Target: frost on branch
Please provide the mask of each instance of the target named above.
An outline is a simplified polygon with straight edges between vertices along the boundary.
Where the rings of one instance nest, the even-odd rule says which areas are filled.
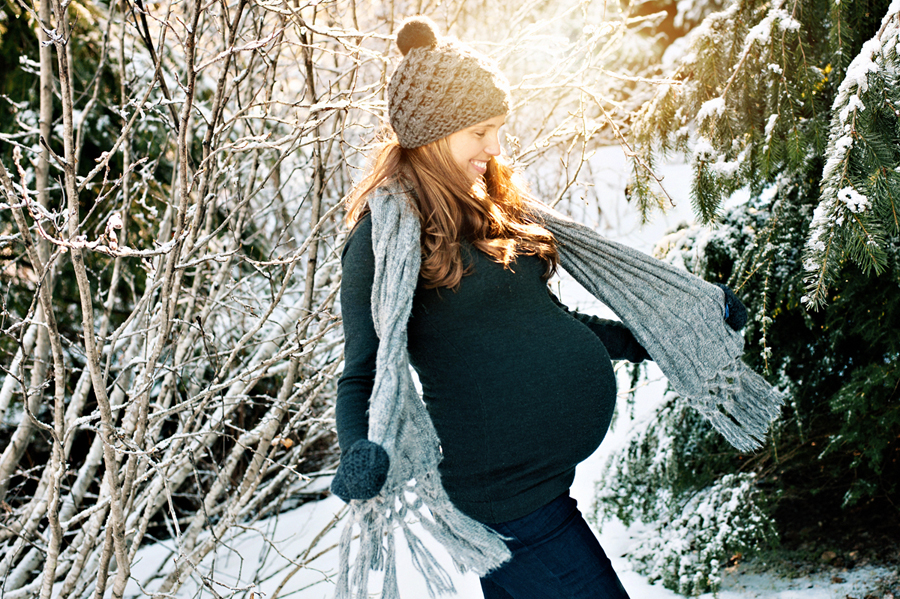
[[[662,580],[664,584],[686,595],[718,590],[724,568],[741,558],[747,550],[755,544],[772,543],[777,536],[771,523],[757,503],[759,492],[755,486],[755,476],[751,474],[728,474],[713,485],[695,493],[681,508],[667,512],[657,523],[659,527],[646,534],[645,541],[633,554],[633,559],[651,581]]]
[[[900,205],[900,178],[896,169],[898,161],[897,139],[898,107],[896,99],[900,94],[900,0],[893,0],[877,34],[863,45],[862,49],[849,65],[834,100],[825,164],[822,177],[820,203],[815,209],[805,249],[804,264],[806,292],[802,302],[813,309],[824,305],[829,285],[834,281],[845,258],[849,257],[865,271],[881,272],[886,264],[882,247],[885,235],[900,230],[896,211]]]

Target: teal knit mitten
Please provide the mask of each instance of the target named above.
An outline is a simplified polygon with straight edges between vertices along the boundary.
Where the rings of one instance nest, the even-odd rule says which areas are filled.
[[[748,317],[747,311],[745,306],[727,286],[719,283],[715,284],[725,292],[725,313],[724,318],[726,322],[733,330],[738,331],[745,327]]]
[[[378,495],[386,480],[390,463],[388,455],[383,447],[366,439],[359,439],[342,455],[339,467],[331,485],[332,492],[344,501],[370,499]]]

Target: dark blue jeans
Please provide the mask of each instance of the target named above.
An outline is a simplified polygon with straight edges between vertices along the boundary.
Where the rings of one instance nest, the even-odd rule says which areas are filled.
[[[509,539],[507,544],[513,554],[512,559],[480,580],[485,599],[628,599],[628,596],[599,543],[577,508],[577,502],[566,493],[545,506],[519,519],[489,526]]]

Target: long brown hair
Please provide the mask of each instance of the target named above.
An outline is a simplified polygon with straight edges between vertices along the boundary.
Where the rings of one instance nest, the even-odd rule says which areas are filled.
[[[495,156],[489,160],[486,174],[474,182],[452,159],[446,137],[416,149],[403,149],[394,138],[389,138],[376,153],[370,173],[349,195],[346,220],[350,227],[368,212],[367,195],[384,183],[398,178],[413,184],[422,233],[421,244],[423,251],[421,273],[428,288],[443,287],[456,289],[465,273],[460,243],[463,238],[507,268],[513,263],[518,255],[536,255],[547,263],[545,277],[549,277],[557,266],[559,257],[553,235],[534,220],[527,211],[527,203],[535,201],[528,194],[524,184],[509,166]]]

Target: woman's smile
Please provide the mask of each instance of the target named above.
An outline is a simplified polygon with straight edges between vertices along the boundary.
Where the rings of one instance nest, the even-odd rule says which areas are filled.
[[[485,174],[487,169],[487,160],[473,160],[475,159],[469,161],[470,164],[479,175]]]

